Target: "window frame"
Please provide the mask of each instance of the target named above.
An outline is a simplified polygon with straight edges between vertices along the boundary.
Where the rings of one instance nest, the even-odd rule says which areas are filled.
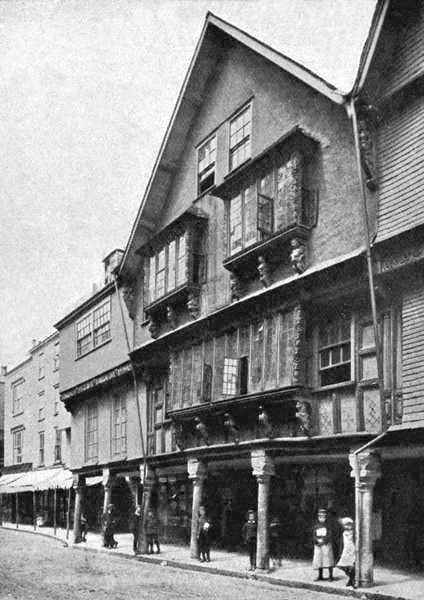
[[[23,460],[24,431],[25,428],[22,426],[18,428],[13,430],[12,431],[12,444],[13,460],[13,464],[22,464]],[[16,444],[19,435],[20,445]],[[20,449],[19,454],[16,450]]]
[[[114,395],[112,403],[112,433],[111,437],[112,445],[112,453],[114,456],[119,455],[127,454],[127,426],[128,422],[127,413],[127,406],[126,397],[121,395]]]
[[[317,371],[317,382],[319,388],[323,388],[341,385],[346,385],[351,384],[354,380],[354,370],[356,353],[355,342],[355,318],[353,313],[350,313],[348,317],[338,316],[337,317],[318,324],[316,329],[317,349],[316,359]],[[326,326],[327,331],[329,326],[334,323],[338,323],[337,328],[338,341],[324,344],[321,343],[321,328]],[[333,372],[337,369],[345,366],[349,369],[349,376],[345,379],[339,380],[329,383],[323,383],[323,374]],[[338,336],[342,334],[342,321],[349,322],[349,338],[344,338]],[[340,356],[340,360],[331,363],[332,351],[339,349]],[[329,364],[322,367],[322,354],[329,351]],[[343,360],[344,347],[349,347],[349,360]]]
[[[25,382],[25,378],[21,378],[11,383],[12,395],[12,412],[13,416],[14,416],[24,413],[23,402],[24,395],[23,392],[23,386]],[[21,395],[18,397],[16,397],[16,390],[21,389]]]
[[[92,308],[93,309],[75,322],[75,328],[76,361],[77,360],[107,343],[112,339],[111,321],[112,317],[112,310],[111,297],[109,297],[105,300],[104,300]],[[109,317],[99,324],[96,324],[96,316],[99,311],[105,308],[106,307],[105,314]],[[107,326],[107,337],[99,342],[95,335],[105,326]],[[89,332],[84,334],[84,336],[79,337],[79,326],[83,330]],[[87,338],[87,340],[82,350],[81,347],[81,341]],[[84,323],[84,327],[80,326]]]
[[[55,351],[53,359],[53,370],[54,372],[59,370],[60,366],[60,342],[56,342],[54,345],[54,351]]]
[[[45,378],[45,355],[44,351],[38,354],[38,379],[40,380]]]
[[[54,455],[54,464],[61,464],[62,462],[62,430],[57,427],[55,427],[55,434]]]
[[[38,456],[39,460],[39,466],[44,466],[45,464],[45,431],[43,430],[44,431],[39,431],[39,452]]]
[[[206,193],[214,187],[216,183],[217,148],[217,135],[215,131],[204,141],[197,147],[197,194],[200,196]],[[214,156],[213,160],[207,163],[207,165],[200,171],[200,167],[201,162],[200,157],[200,152],[213,141],[215,142],[214,149],[208,152],[209,159],[212,153]],[[213,181],[202,190],[202,182],[206,181],[212,174],[213,176]]]
[[[98,405],[97,401],[89,403],[86,407],[85,430],[85,457],[86,461],[94,461],[98,459]],[[94,441],[90,441],[90,435],[92,435]],[[95,427],[91,428],[89,426],[94,423]],[[95,414],[90,415],[91,410]]]
[[[252,133],[253,109],[252,111],[253,104],[252,100],[249,100],[230,117],[228,121],[228,169],[230,174],[246,162],[251,159],[252,153]],[[232,124],[240,118],[244,114],[249,112],[249,122],[248,120],[249,130],[248,134],[243,137],[232,145],[232,137],[245,127],[245,123],[232,134]],[[249,144],[249,155],[244,158],[234,166],[233,158],[240,149]]]

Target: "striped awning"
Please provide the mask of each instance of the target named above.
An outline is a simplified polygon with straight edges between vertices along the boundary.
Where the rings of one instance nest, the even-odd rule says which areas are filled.
[[[17,493],[53,489],[67,489],[71,487],[73,482],[73,477],[71,471],[64,469],[44,469],[46,470],[29,471],[22,473],[10,474],[0,477],[0,493]]]

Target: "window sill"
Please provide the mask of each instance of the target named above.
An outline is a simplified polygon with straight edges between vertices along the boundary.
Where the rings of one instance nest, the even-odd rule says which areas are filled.
[[[145,306],[145,314],[150,315],[166,311],[166,306],[173,305],[186,301],[190,293],[198,293],[200,288],[199,285],[188,282],[185,283],[176,288],[168,293]]]
[[[338,389],[349,388],[353,387],[357,385],[357,381],[344,381],[346,382],[342,382],[325,386],[321,386],[313,388],[312,387],[312,392],[325,392]]]
[[[13,413],[12,417],[16,417],[20,416],[24,414],[24,411],[23,410],[17,413]]]
[[[112,341],[112,340],[111,336],[110,338],[106,340],[100,344],[99,343],[96,347],[89,350],[83,354],[80,355],[75,358],[75,361],[77,361],[81,359],[94,352],[100,348],[104,346]]]
[[[211,185],[209,188],[198,194],[194,200],[194,203],[198,201],[205,196],[208,195],[212,194],[213,196],[213,192],[217,186],[216,185],[216,184]]]

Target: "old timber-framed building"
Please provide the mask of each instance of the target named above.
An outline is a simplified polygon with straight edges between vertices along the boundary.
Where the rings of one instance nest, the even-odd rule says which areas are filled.
[[[316,507],[325,505],[336,514],[356,512],[359,537],[359,581],[363,586],[372,581],[372,538],[383,548],[389,532],[383,528],[384,487],[381,483],[381,455],[364,447],[401,420],[401,298],[369,283],[370,244],[378,230],[379,206],[378,177],[373,171],[374,150],[368,142],[372,132],[368,117],[351,118],[351,97],[345,96],[314,74],[217,17],[209,15],[163,143],[121,263],[120,276],[134,324],[134,348],[130,357],[139,372],[139,389],[147,409],[146,500],[157,507],[166,540],[191,539],[191,553],[196,556],[196,526],[199,503],[205,503],[216,526],[217,541],[227,548],[240,545],[242,523],[249,508],[258,507],[258,566],[265,569],[268,563],[268,526],[270,514],[282,519],[287,551],[295,554],[310,553],[310,529]],[[385,18],[388,3],[378,5],[362,60],[367,66]]]

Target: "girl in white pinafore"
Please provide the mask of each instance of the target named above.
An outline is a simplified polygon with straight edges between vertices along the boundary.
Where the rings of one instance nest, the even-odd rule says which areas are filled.
[[[343,549],[339,560],[336,566],[346,573],[348,577],[346,585],[354,587],[355,569],[355,553],[354,530],[354,523],[352,519],[348,517],[344,517],[340,521],[343,527]]]
[[[327,519],[327,511],[321,508],[318,512],[318,517],[313,529],[314,548],[313,563],[313,569],[318,570],[318,575],[315,581],[323,580],[323,573],[324,567],[328,569],[329,575],[328,580],[333,581],[334,558],[332,544],[332,531],[331,526]]]

